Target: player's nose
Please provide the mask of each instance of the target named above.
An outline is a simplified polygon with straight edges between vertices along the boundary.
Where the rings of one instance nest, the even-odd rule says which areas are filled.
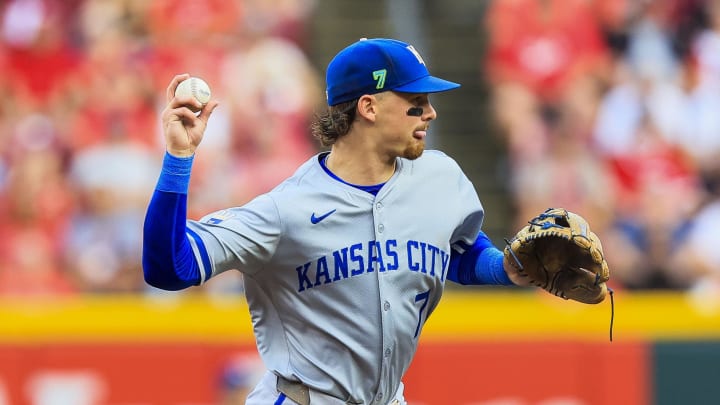
[[[422,119],[426,121],[428,121],[433,120],[437,118],[437,113],[431,103],[428,103],[426,108],[423,109],[423,114]]]

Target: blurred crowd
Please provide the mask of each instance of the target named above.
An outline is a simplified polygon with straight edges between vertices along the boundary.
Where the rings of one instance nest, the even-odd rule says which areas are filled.
[[[586,216],[603,242],[615,289],[683,289],[720,292],[720,95],[720,0],[498,0],[490,2],[482,23],[490,41],[481,67],[492,89],[492,115],[508,151],[507,162],[511,191],[517,214],[516,228],[548,206],[562,206]]]
[[[140,260],[143,215],[159,173],[164,148],[159,115],[166,103],[166,88],[174,74],[189,73],[207,80],[221,105],[215,112],[196,160],[191,186],[190,216],[194,218],[215,210],[244,203],[257,194],[269,190],[315,152],[315,143],[307,133],[308,121],[322,94],[318,75],[307,59],[305,28],[314,4],[311,0],[7,0],[0,4],[0,143],[0,296],[119,292],[155,292],[143,282]],[[228,275],[219,283],[209,283],[203,289],[229,291],[243,288],[239,275]]]
[[[0,138],[0,295],[73,294],[87,292],[158,292],[143,283],[140,258],[143,214],[156,181],[164,149],[159,115],[166,102],[165,90],[173,75],[186,72],[207,80],[221,104],[214,114],[195,163],[189,203],[191,218],[225,207],[239,205],[276,185],[317,149],[307,130],[311,115],[322,102],[322,76],[308,60],[307,24],[316,5],[313,0],[6,0],[0,5]],[[491,87],[492,118],[506,147],[509,185],[517,215],[513,230],[548,206],[561,206],[585,215],[601,238],[613,273],[614,288],[640,289],[657,288],[720,291],[720,189],[720,0],[496,0],[488,2],[481,24],[489,43],[478,70]],[[202,292],[241,291],[240,273],[209,281]]]

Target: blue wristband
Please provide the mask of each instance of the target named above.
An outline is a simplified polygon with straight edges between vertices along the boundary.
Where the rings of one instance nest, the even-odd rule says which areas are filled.
[[[482,284],[495,285],[512,285],[514,284],[509,278],[504,269],[503,262],[503,252],[494,247],[483,249],[477,260],[475,270],[477,278],[481,281]]]
[[[194,155],[187,157],[175,157],[166,151],[164,158],[161,172],[156,186],[156,190],[166,192],[170,192],[182,194],[187,194],[189,187],[191,171],[194,159]]]

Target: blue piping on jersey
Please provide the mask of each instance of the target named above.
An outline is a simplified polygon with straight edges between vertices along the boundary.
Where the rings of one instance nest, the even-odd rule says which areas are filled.
[[[208,253],[204,243],[199,235],[194,231],[186,227],[186,231],[188,235],[193,238],[197,248],[199,256],[201,257],[202,263],[202,268],[200,268],[202,274],[200,274],[201,278],[201,283],[205,281],[209,278],[212,273],[212,267]]]
[[[329,152],[328,154],[320,155],[319,158],[319,162],[324,171],[331,177],[336,180],[342,183],[346,184],[350,186],[369,193],[376,196],[385,183],[378,184],[366,186],[349,183],[343,180],[336,175],[327,167],[326,162]]]
[[[466,248],[464,252],[460,253],[455,250],[452,251],[451,256],[447,279],[466,285],[514,285],[503,268],[503,253],[495,247],[485,233],[480,231],[473,245]]]

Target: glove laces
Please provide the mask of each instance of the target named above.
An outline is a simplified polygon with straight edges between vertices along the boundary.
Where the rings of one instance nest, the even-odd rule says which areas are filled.
[[[609,339],[611,343],[613,340],[613,335],[614,313],[614,291],[612,288],[608,287],[608,291],[610,296],[611,310],[610,322],[609,333]]]
[[[609,339],[611,343],[613,341],[613,337],[614,315],[614,291],[612,288],[608,287],[607,288],[610,297],[611,311],[610,318],[609,335]],[[597,285],[600,279],[600,275],[596,273],[596,285]]]
[[[614,290],[608,286],[608,291],[610,296],[611,312],[610,316],[609,337],[610,342],[614,341],[613,340],[614,312]],[[516,264],[521,271],[523,268],[522,264],[512,249],[508,250]],[[508,246],[512,243],[506,238],[503,239]],[[597,276],[596,283],[599,279],[599,275],[595,275]],[[532,220],[530,223],[532,224]]]

